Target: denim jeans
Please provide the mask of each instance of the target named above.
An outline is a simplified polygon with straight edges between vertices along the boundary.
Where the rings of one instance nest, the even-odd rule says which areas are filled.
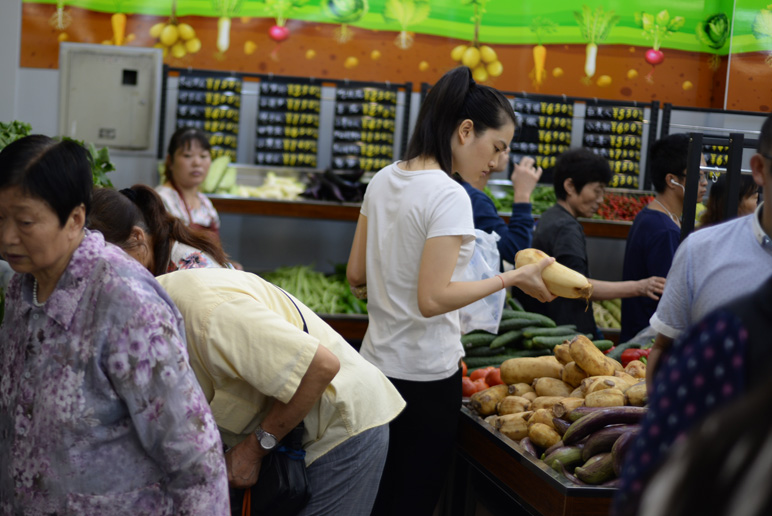
[[[389,438],[389,426],[386,424],[366,431],[345,441],[318,459],[308,467],[307,471],[312,494],[308,505],[301,511],[300,516],[319,516],[323,515],[348,516],[360,516],[369,514],[375,500],[387,454]]]

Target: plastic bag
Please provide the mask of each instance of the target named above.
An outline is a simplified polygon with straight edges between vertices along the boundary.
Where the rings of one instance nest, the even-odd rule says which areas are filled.
[[[459,309],[460,326],[462,334],[475,330],[483,330],[492,333],[497,333],[503,310],[506,296],[506,290],[502,289],[497,292]],[[489,278],[500,273],[500,256],[497,246],[497,242],[501,237],[494,232],[490,233],[477,229],[474,252],[469,263],[458,281],[475,281]]]

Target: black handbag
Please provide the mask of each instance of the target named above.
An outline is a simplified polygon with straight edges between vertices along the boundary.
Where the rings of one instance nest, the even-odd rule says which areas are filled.
[[[285,436],[277,447],[263,459],[257,483],[249,489],[231,489],[231,510],[233,516],[293,516],[299,513],[309,501],[311,494],[304,458],[305,452],[302,447],[302,438],[304,427],[302,422]]]
[[[230,488],[231,516],[295,516],[306,506],[312,495],[305,465],[305,451],[301,445],[305,425],[302,421],[285,436],[274,450],[263,458],[257,483],[249,489]],[[279,288],[295,306],[303,322],[303,331],[308,333],[307,324],[295,302],[286,292]]]

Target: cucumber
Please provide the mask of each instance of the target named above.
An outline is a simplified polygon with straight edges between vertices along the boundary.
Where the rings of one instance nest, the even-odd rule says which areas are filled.
[[[521,311],[513,310],[504,308],[502,312],[502,320],[517,318],[519,314],[524,313]]]
[[[519,330],[511,330],[499,335],[493,339],[490,343],[490,348],[495,349],[513,345],[513,344],[523,336],[523,332]]]
[[[532,342],[532,347],[535,349],[547,349],[552,350],[556,346],[561,344],[567,340],[573,339],[578,333],[570,333],[562,335],[554,336],[537,336],[533,337]]]
[[[601,339],[599,340],[594,340],[593,343],[598,349],[602,351],[606,351],[612,348],[614,343],[610,340]]]
[[[486,332],[475,333],[477,332],[472,332],[464,335],[460,339],[463,346],[467,350],[479,347],[488,347],[491,343],[498,335]]]
[[[463,360],[467,365],[470,374],[472,370],[491,365],[499,367],[503,361],[513,358],[532,357],[551,355],[552,353],[548,350],[518,350],[505,353],[503,353],[491,356],[468,356],[463,358]]]
[[[633,342],[627,342],[618,345],[606,355],[609,357],[621,362],[621,356],[624,350],[632,348],[641,348],[641,344]]]
[[[517,330],[522,329],[528,327],[533,327],[539,324],[535,321],[530,319],[518,318],[512,318],[508,319],[502,319],[499,324],[498,333],[501,334],[513,330]]]
[[[529,312],[519,312],[518,315],[518,319],[529,319],[533,321],[537,321],[532,325],[537,326],[537,325],[547,327],[556,327],[557,325],[554,320],[545,315],[537,313]]]
[[[507,299],[507,303],[512,310],[519,312],[524,312],[524,310],[522,306],[513,298],[512,297],[508,297]]]
[[[523,334],[525,337],[532,338],[538,336],[557,336],[569,334],[576,331],[576,326],[572,324],[573,325],[563,325],[552,328],[538,327],[528,327],[523,330]]]
[[[493,348],[486,346],[482,347],[478,347],[467,349],[465,348],[466,356],[475,357],[483,357],[496,355],[501,353],[501,349]]]

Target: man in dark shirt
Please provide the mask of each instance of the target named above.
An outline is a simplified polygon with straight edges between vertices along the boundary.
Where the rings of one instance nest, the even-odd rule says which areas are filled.
[[[603,200],[606,185],[613,176],[607,160],[587,149],[577,148],[565,152],[557,160],[554,171],[553,180],[557,201],[556,205],[544,212],[537,224],[533,239],[533,246],[556,258],[558,262],[584,275],[589,277],[589,268],[584,231],[578,217],[589,218],[595,214]],[[580,332],[596,335],[597,329],[590,304],[586,300],[558,298],[550,303],[544,303],[522,296],[521,301],[525,309],[547,315],[558,324],[575,324]],[[598,300],[644,296],[658,299],[665,285],[665,279],[661,277],[651,277],[642,280],[613,282],[590,279],[594,289],[591,300]]]

